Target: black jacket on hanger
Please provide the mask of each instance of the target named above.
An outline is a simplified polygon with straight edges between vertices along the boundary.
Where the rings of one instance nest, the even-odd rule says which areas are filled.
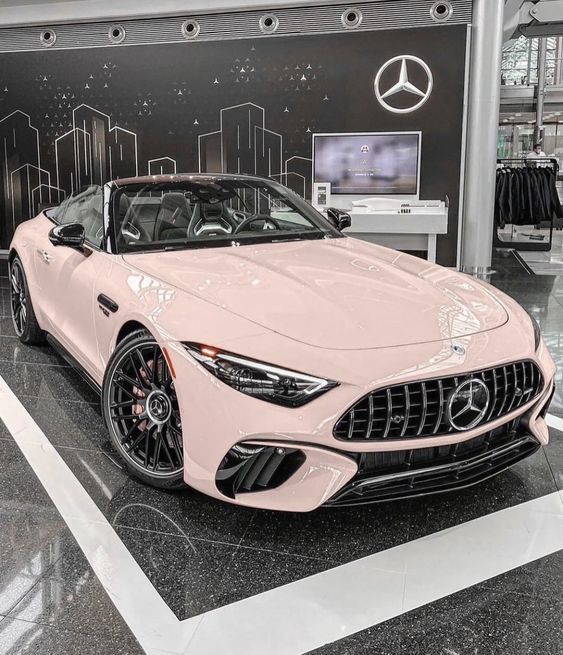
[[[550,166],[537,167],[533,163],[522,160],[525,165],[521,167],[514,167],[508,166],[497,169],[496,179],[494,220],[497,226],[503,227],[507,224],[524,225],[536,225],[543,221],[551,221],[554,216],[563,218],[563,209],[556,189],[556,170]]]

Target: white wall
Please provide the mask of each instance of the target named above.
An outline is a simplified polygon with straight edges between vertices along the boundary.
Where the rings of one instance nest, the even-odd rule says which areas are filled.
[[[0,27],[31,25],[45,25],[66,22],[80,22],[102,20],[113,20],[155,15],[161,16],[173,14],[191,16],[207,13],[241,9],[259,9],[280,6],[317,5],[339,4],[342,0],[260,0],[247,0],[243,2],[232,0],[160,0],[156,2],[152,0],[70,0],[0,0]]]

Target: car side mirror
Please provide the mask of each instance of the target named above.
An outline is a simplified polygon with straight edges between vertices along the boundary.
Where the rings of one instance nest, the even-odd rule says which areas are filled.
[[[70,224],[57,225],[51,229],[48,236],[51,243],[55,246],[64,246],[76,249],[80,249],[84,246],[85,234],[84,226],[79,223],[68,223]]]
[[[351,218],[350,214],[338,208],[331,207],[326,209],[327,218],[332,225],[338,230],[340,231],[351,226]]]

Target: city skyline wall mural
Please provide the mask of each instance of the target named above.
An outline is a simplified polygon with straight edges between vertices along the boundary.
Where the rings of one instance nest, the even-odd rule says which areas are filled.
[[[16,225],[35,215],[42,204],[57,203],[85,184],[102,184],[112,179],[138,175],[183,172],[222,172],[255,174],[279,180],[310,200],[311,196],[312,133],[422,130],[421,199],[450,199],[449,234],[439,241],[438,262],[454,266],[457,247],[457,223],[462,133],[466,27],[450,27],[187,43],[0,54],[0,248],[7,249]],[[408,114],[392,114],[376,101],[373,84],[378,69],[391,58],[405,53],[422,58],[430,67],[435,80],[431,97],[418,111]],[[435,54],[446,47],[451,55],[446,64]]]

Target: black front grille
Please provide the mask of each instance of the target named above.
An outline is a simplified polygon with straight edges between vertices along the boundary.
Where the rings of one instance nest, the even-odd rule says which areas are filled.
[[[518,420],[488,433],[462,443],[431,448],[412,449],[379,453],[366,453],[358,455],[358,472],[354,479],[326,504],[337,506],[348,506],[416,496],[462,488],[484,480],[502,471],[535,452],[539,447],[539,442],[519,428]]]
[[[340,418],[334,429],[334,435],[337,439],[351,441],[404,439],[451,434],[459,431],[450,425],[447,414],[448,401],[455,389],[464,381],[474,378],[483,381],[489,390],[490,400],[488,411],[481,422],[481,426],[502,417],[526,404],[539,394],[543,385],[541,373],[536,364],[530,361],[523,361],[469,374],[409,383],[378,390],[362,398]]]

